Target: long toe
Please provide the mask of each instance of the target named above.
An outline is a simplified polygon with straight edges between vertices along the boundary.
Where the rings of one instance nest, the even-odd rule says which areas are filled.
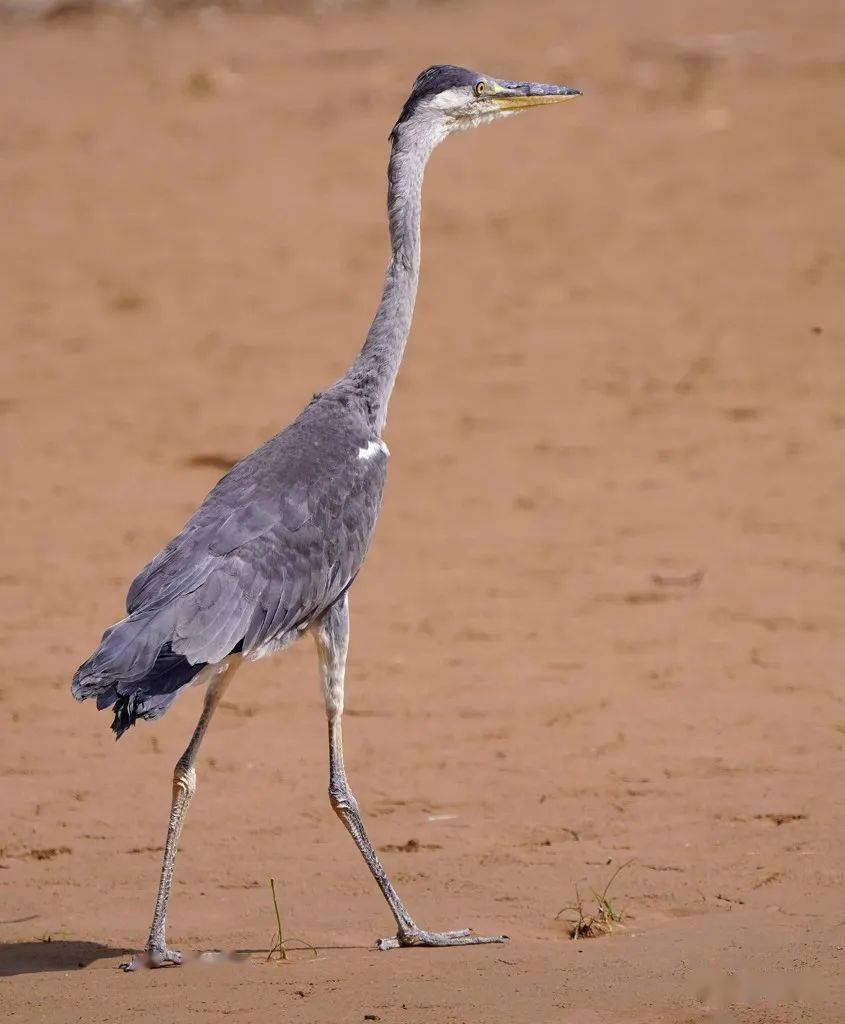
[[[432,932],[419,929],[415,929],[405,932],[401,932],[396,935],[377,940],[376,944],[379,949],[386,950],[402,947],[418,946],[423,947],[440,947],[503,943],[509,941],[509,937],[504,935],[498,936],[481,936],[475,935],[468,929],[440,932]]]

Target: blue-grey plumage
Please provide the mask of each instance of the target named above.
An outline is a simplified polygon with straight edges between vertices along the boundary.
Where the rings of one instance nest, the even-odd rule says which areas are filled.
[[[181,690],[196,680],[207,682],[203,712],[185,752],[174,768],[173,800],[153,921],[145,953],[126,966],[179,964],[182,956],[165,945],[165,923],[176,851],[185,813],[196,786],[195,758],[208,726],[239,661],[273,653],[310,631],[318,650],[329,732],[330,801],[358,847],[393,913],[398,933],[378,943],[384,949],[410,945],[451,946],[506,941],[506,936],[475,936],[468,931],[430,932],[417,927],[397,895],[368,837],[344,769],[341,730],[345,666],[349,634],[348,591],[364,560],[376,523],[386,475],[387,449],[381,438],[389,401],[410,329],[419,275],[421,191],[425,165],[434,147],[455,130],[482,124],[536,105],[557,102],[579,93],[564,87],[495,79],[463,68],[440,65],[420,74],[392,132],[388,179],[388,211],[391,251],[382,297],[362,349],[345,376],[311,401],[291,425],[237,464],[209,494],[181,532],[142,571],[128,591],[127,616],[106,631],[98,648],[76,673],[71,688],[76,699],[96,698],[98,708],[114,706],[113,728],[118,737],[139,718],[158,719]]]
[[[96,697],[99,708],[115,706],[113,729],[119,737],[138,718],[157,719],[206,664],[214,664],[236,651],[251,659],[282,648],[297,638],[348,589],[360,569],[375,526],[386,475],[386,453],[379,447],[372,457],[360,457],[375,434],[364,395],[338,385],[316,396],[290,426],[235,465],[218,483],[178,535],[142,571],[129,588],[126,617],[107,630],[97,651],[77,670],[71,689],[77,699]]]

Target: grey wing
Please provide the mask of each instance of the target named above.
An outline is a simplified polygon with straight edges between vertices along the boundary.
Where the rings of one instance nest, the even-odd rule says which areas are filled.
[[[129,613],[155,608],[166,620],[172,650],[194,664],[219,661],[235,649],[254,656],[299,628],[304,628],[344,593],[361,567],[375,525],[386,474],[386,457],[359,459],[356,447],[347,440],[342,456],[303,463],[296,459],[279,470],[262,470],[261,464],[236,469],[211,493],[184,531],[145,568],[130,588],[127,604]]]

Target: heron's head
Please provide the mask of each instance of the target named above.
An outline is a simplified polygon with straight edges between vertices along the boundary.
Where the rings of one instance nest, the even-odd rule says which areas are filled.
[[[468,69],[449,65],[437,65],[424,70],[416,80],[391,136],[394,141],[404,136],[428,136],[434,145],[454,131],[487,123],[536,106],[553,104],[581,95],[580,90],[571,87],[530,82],[518,82],[499,79]]]

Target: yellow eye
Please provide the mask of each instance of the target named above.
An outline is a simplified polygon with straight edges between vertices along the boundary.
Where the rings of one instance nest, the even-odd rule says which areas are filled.
[[[485,91],[486,87],[485,82],[480,81],[475,85],[475,89],[474,89],[476,96],[480,97]]]

